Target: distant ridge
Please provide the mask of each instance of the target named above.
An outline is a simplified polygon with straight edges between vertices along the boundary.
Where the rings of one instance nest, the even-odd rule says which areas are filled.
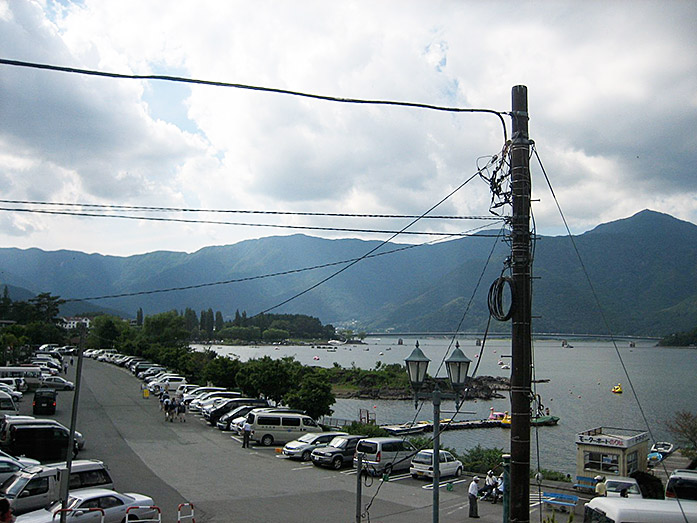
[[[234,283],[170,292],[72,303],[70,310],[111,310],[132,318],[140,306],[148,314],[189,307],[199,312],[210,307],[231,319],[238,309],[252,315],[273,306],[306,289],[337,270],[341,265],[306,271],[297,270],[359,258],[381,243],[354,239],[329,240],[300,234],[243,241],[233,245],[211,246],[192,253],[161,251],[126,257],[106,256],[65,250],[48,252],[37,249],[0,249],[1,284],[32,293],[48,292],[66,298],[81,298],[130,293],[227,281]],[[453,330],[460,322],[495,240],[488,237],[468,237],[432,245],[425,245],[367,259],[275,312],[305,313],[318,317],[325,323],[368,331],[432,332]],[[631,217],[599,225],[574,239],[614,334],[660,336],[676,331],[694,329],[697,319],[697,225],[646,209]],[[535,248],[533,311],[535,332],[608,333],[569,237],[539,237]],[[510,248],[499,241],[461,328],[466,331],[482,331],[487,321],[486,294],[490,283],[499,275]],[[382,247],[379,252],[394,250],[406,245],[392,244]],[[506,331],[510,325],[496,324],[494,330]],[[287,273],[280,276],[263,277],[275,273]]]

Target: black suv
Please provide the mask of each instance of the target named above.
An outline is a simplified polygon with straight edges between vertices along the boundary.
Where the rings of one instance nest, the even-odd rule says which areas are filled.
[[[328,446],[314,449],[311,455],[312,463],[316,466],[326,466],[331,467],[337,470],[348,464],[352,463],[358,441],[367,437],[364,435],[346,435],[336,437],[330,442]]]

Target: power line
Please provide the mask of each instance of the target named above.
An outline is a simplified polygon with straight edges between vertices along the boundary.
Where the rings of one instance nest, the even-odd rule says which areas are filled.
[[[505,142],[507,139],[507,130],[503,116],[510,113],[488,109],[452,107],[421,103],[388,100],[345,98],[284,89],[218,81],[214,81],[167,75],[138,75],[108,72],[96,70],[69,67],[0,58],[0,64],[5,65],[101,77],[120,79],[145,80],[154,80],[232,88],[288,95],[338,103],[394,106],[407,107],[457,113],[481,113],[494,115],[500,119]]]
[[[284,229],[363,233],[370,234],[396,234],[435,236],[467,236],[471,234],[465,233],[433,232],[419,231],[368,229],[329,227],[273,224],[237,222],[163,217],[110,214],[101,214],[84,212],[17,208],[0,207],[0,211],[9,212],[18,212],[39,214],[101,218],[165,222],[224,225],[247,227],[263,227]]]
[[[249,214],[272,215],[307,216],[366,218],[380,218],[411,219],[419,217],[418,215],[384,214],[348,213],[306,212],[230,209],[208,209],[186,208],[151,206],[135,206],[129,205],[84,203],[54,202],[0,199],[0,203],[11,204],[70,207],[79,207],[101,209],[116,209],[123,211],[175,212]],[[422,218],[427,219],[458,220],[490,220],[497,221],[502,218],[495,216],[466,216],[444,215],[431,215]]]

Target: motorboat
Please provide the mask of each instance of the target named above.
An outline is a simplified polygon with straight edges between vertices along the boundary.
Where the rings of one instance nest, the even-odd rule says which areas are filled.
[[[668,455],[673,452],[674,446],[671,442],[660,441],[654,443],[651,448],[649,453],[660,453],[664,457]]]
[[[389,433],[396,436],[417,434],[422,433],[427,429],[432,427],[432,424],[428,422],[419,421],[417,422],[410,422],[394,425],[388,425],[380,427]]]
[[[622,394],[623,392],[621,384],[618,383],[618,384],[613,387],[612,386],[611,392],[617,394]]]

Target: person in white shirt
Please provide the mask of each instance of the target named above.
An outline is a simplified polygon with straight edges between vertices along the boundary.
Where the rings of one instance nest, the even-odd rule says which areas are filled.
[[[479,518],[477,502],[479,490],[479,484],[480,478],[477,476],[475,476],[470,484],[468,489],[469,505],[469,518]]]

